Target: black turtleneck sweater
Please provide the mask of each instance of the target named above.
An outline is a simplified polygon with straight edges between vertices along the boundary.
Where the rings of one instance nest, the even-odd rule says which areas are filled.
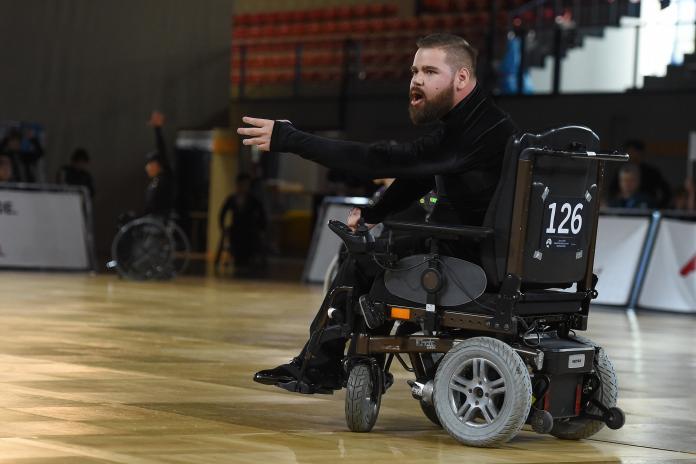
[[[368,223],[379,223],[388,215],[402,210],[436,187],[439,199],[436,210],[431,217],[434,221],[475,225],[481,224],[500,177],[506,143],[516,129],[510,117],[495,105],[478,84],[471,93],[446,114],[431,133],[408,143],[397,144],[382,142],[369,144],[324,138],[297,130],[289,122],[275,121],[270,147],[272,151],[291,152],[330,168],[349,171],[374,178],[397,178],[375,206],[363,209],[363,216]]]

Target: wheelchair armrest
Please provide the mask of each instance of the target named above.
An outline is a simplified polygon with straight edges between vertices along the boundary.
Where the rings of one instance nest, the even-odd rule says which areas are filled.
[[[389,228],[423,233],[437,238],[446,239],[463,239],[475,241],[480,241],[494,234],[494,229],[490,228],[474,226],[427,223],[406,222],[396,221],[385,221],[384,225]]]

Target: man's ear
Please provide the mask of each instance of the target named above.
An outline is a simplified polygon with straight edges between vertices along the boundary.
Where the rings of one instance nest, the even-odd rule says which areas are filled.
[[[470,72],[467,67],[462,67],[457,71],[456,80],[456,90],[463,90],[468,84],[471,78]]]

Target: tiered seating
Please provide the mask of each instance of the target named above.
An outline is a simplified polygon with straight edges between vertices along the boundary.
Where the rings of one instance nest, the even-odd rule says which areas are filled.
[[[408,62],[415,50],[415,39],[431,32],[446,31],[462,34],[476,46],[480,47],[483,43],[484,33],[490,22],[488,1],[480,0],[425,0],[423,14],[407,17],[398,17],[399,9],[396,3],[355,5],[309,10],[241,14],[233,17],[232,48],[232,83],[237,84],[254,85],[292,82],[296,80],[327,81],[340,79],[345,65],[345,42],[351,40],[355,48],[350,62],[358,61],[362,77],[369,79],[392,78],[408,75]],[[502,30],[507,29],[508,15],[503,10],[497,19]],[[525,0],[508,0],[511,5]]]

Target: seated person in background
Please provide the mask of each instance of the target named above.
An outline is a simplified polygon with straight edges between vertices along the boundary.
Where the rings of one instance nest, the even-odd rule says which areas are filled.
[[[692,178],[687,178],[684,183],[684,185],[676,189],[672,201],[671,209],[693,212],[696,211],[696,187]]]
[[[630,157],[630,162],[638,166],[640,177],[640,188],[639,192],[652,199],[654,208],[665,208],[669,207],[671,198],[671,189],[669,184],[662,175],[659,169],[645,162],[646,155],[644,142],[640,140],[629,140],[624,143],[623,149]],[[618,171],[609,184],[609,194],[610,198],[616,197],[619,193],[619,179],[620,175]]]
[[[147,154],[146,159],[145,170],[149,179],[149,183],[146,190],[145,197],[144,214],[149,215],[155,215],[165,218],[172,212],[174,205],[174,192],[173,177],[168,160],[162,129],[164,122],[164,114],[157,111],[153,111],[148,124],[154,128],[157,149]]]
[[[82,148],[77,148],[71,156],[70,164],[62,167],[59,172],[57,178],[58,183],[71,185],[82,186],[87,188],[92,199],[95,193],[92,176],[88,169],[90,158],[88,152]]]
[[[253,263],[263,265],[260,261],[253,258],[263,257],[263,233],[266,228],[266,214],[263,205],[251,192],[252,178],[247,174],[239,174],[236,181],[237,185],[236,192],[228,197],[220,211],[219,218],[219,224],[224,233],[228,233],[229,241],[235,265],[235,276],[253,274]],[[225,220],[228,213],[232,213],[232,224],[230,228],[225,229]]]
[[[4,154],[0,152],[0,182],[13,182],[13,173],[12,160],[9,155]]]
[[[644,209],[655,208],[657,204],[656,200],[640,190],[641,180],[640,168],[636,164],[631,163],[623,165],[619,171],[619,193],[609,201],[609,207],[619,208]]]

